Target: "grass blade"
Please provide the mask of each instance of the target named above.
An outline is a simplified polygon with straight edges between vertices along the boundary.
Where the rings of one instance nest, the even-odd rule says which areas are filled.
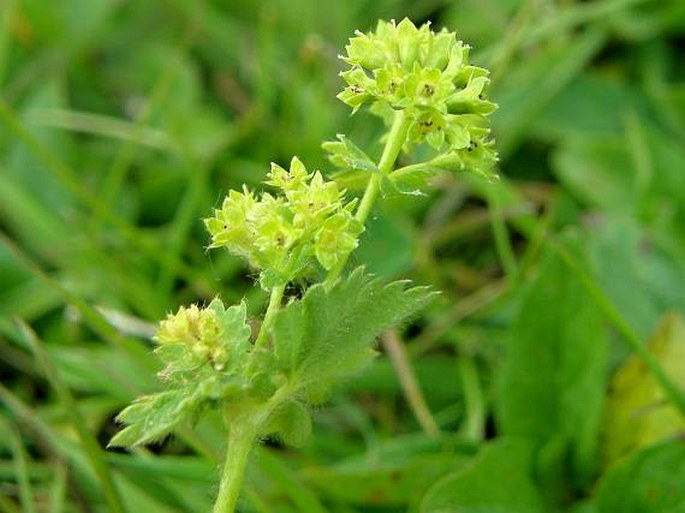
[[[24,513],[36,513],[35,503],[33,497],[33,492],[30,479],[28,474],[27,455],[20,436],[14,426],[10,425],[2,426],[5,423],[0,424],[8,436],[14,461],[16,478],[19,491],[20,504]]]
[[[32,349],[48,380],[56,392],[64,412],[69,412],[69,417],[79,437],[83,449],[99,480],[103,494],[111,512],[116,513],[126,513],[115,485],[112,474],[104,458],[103,453],[94,435],[88,430],[86,421],[83,417],[74,398],[71,393],[61,380],[55,367],[43,349],[40,340],[30,327],[21,321],[18,321],[22,333]]]

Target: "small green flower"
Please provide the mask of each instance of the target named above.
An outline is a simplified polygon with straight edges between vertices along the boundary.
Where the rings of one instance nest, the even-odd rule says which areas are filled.
[[[252,256],[251,242],[253,235],[247,220],[257,201],[251,192],[244,188],[242,193],[232,190],[224,200],[221,209],[215,209],[215,217],[205,220],[206,227],[213,236],[211,247],[219,247],[223,246],[230,247],[232,252],[252,262]]]
[[[436,150],[463,153],[475,146],[491,151],[492,155],[485,155],[486,162],[495,162],[496,155],[489,141],[489,123],[487,116],[496,109],[496,105],[487,99],[488,71],[469,64],[469,47],[457,39],[455,33],[446,31],[433,32],[427,23],[418,28],[406,18],[399,23],[379,21],[376,31],[368,34],[357,32],[346,47],[347,55],[340,57],[352,66],[341,74],[348,86],[337,96],[355,111],[368,103],[372,113],[383,118],[390,125],[396,111],[403,111],[411,123],[407,143],[412,144],[426,143]],[[473,160],[463,154],[462,160]]]
[[[223,331],[218,317],[215,311],[211,309],[201,309],[194,304],[189,307],[181,307],[176,314],[169,314],[165,320],[161,322],[155,338],[162,346],[184,345],[189,354],[197,359],[211,364],[215,370],[219,371],[224,369],[228,360],[228,353],[222,343]]]
[[[334,215],[327,218],[319,230],[315,233],[315,253],[318,260],[323,267],[328,270],[334,267],[339,261],[343,259],[357,247],[357,237],[363,232],[363,226],[354,218],[341,212],[339,212]]]
[[[286,170],[280,166],[274,163],[271,164],[271,169],[268,175],[268,179],[265,183],[282,190],[286,194],[290,191],[294,191],[304,188],[311,176],[307,171],[303,163],[295,156],[291,161],[290,170]]]
[[[206,227],[212,236],[211,248],[226,247],[230,252],[246,259],[249,265],[263,272],[262,285],[266,288],[286,283],[302,275],[315,260],[325,269],[329,269],[356,247],[358,237],[362,230],[360,224],[354,221],[352,213],[356,201],[344,203],[344,193],[335,182],[325,180],[320,172],[308,173],[303,163],[295,157],[287,170],[273,163],[266,184],[277,189],[277,194],[264,193],[258,198],[246,188],[242,193],[231,191],[219,209],[215,210],[213,217],[205,220]]]

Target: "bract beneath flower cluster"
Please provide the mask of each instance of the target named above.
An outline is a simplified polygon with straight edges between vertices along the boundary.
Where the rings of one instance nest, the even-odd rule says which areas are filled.
[[[491,148],[487,138],[490,130],[486,116],[496,109],[496,105],[485,98],[489,82],[487,70],[469,64],[469,47],[456,39],[456,34],[445,30],[435,33],[427,23],[418,28],[406,18],[399,23],[380,21],[375,32],[367,34],[358,32],[346,47],[347,55],[340,57],[353,67],[340,74],[348,85],[337,97],[357,111],[364,104],[370,104],[371,112],[380,116],[390,123],[395,111],[404,111],[411,121],[408,137],[410,144],[426,142],[437,150],[472,152],[476,148]]]
[[[251,266],[261,271],[261,285],[267,289],[284,284],[298,277],[316,260],[326,271],[334,266],[356,248],[358,238],[364,227],[351,215],[356,201],[344,203],[344,192],[339,189],[335,182],[325,180],[319,172],[308,173],[302,162],[294,157],[288,171],[273,163],[266,183],[279,190],[279,194],[264,193],[258,197],[246,188],[241,192],[231,191],[224,201],[221,208],[214,211],[214,216],[204,221],[212,237],[211,248],[226,247],[230,252],[246,259]]]

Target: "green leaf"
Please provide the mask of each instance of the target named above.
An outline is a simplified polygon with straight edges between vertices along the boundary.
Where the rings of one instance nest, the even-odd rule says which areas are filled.
[[[387,180],[391,182],[397,190],[404,191],[405,194],[410,194],[414,191],[423,189],[428,187],[431,181],[444,170],[437,166],[432,164],[432,161],[411,165],[400,168],[388,175]]]
[[[679,434],[685,431],[685,420],[676,408],[665,399],[663,391],[647,368],[641,358],[633,354],[618,370],[613,377],[602,424],[602,451],[605,464],[609,464],[631,452],[646,446]],[[648,344],[648,349],[663,367],[664,371],[681,387],[685,387],[685,320],[675,312],[664,316],[660,325]]]
[[[649,108],[645,97],[627,81],[615,80],[605,75],[586,70],[583,70],[549,102],[547,106],[540,114],[533,127],[536,135],[543,140],[551,140],[562,139],[561,149],[568,143],[574,144],[575,138],[600,139],[611,134],[620,134],[624,129],[626,111],[635,108],[644,120],[649,114]],[[623,170],[631,174],[629,169]],[[593,101],[587,100],[593,97]]]
[[[40,205],[52,212],[60,212],[64,209],[73,208],[73,200],[68,181],[77,178],[70,173],[68,177],[64,174],[60,175],[44,165],[36,151],[25,144],[20,144],[16,132],[13,138],[17,141],[9,147],[3,162],[7,167],[2,172],[12,179],[17,186],[30,192]],[[45,80],[37,81],[34,88],[27,97],[18,113],[23,127],[55,158],[62,162],[68,162],[73,151],[71,134],[45,126],[40,119],[42,113],[49,109],[65,107],[68,101],[63,84],[55,78],[45,77]],[[57,215],[48,222],[54,225],[58,224],[62,216]],[[5,133],[9,133],[9,126],[3,123]]]
[[[685,513],[685,444],[677,439],[666,443],[648,448],[637,453],[622,461],[606,474],[599,487],[597,497],[597,513]]]
[[[670,223],[656,229],[646,229],[635,220],[623,215],[613,215],[606,212],[602,215],[593,216],[593,223],[584,230],[587,242],[586,249],[591,257],[599,284],[625,319],[641,338],[646,340],[655,330],[663,313],[668,310],[685,311],[685,295],[676,284],[685,282],[685,260],[683,250],[673,243],[678,238],[677,231],[682,223]],[[614,257],[621,254],[621,258]]]
[[[304,444],[312,432],[312,423],[310,414],[304,405],[297,401],[289,401],[279,406],[271,416],[263,432],[264,435],[275,434],[284,443],[289,446],[298,447]]]
[[[343,134],[337,134],[338,141],[327,141],[322,144],[322,148],[327,152],[329,161],[339,168],[339,171],[333,173],[332,177],[339,187],[346,189],[359,190],[364,189],[368,182],[371,173],[378,173],[379,170],[376,164],[366,153],[353,143]]]
[[[451,173],[466,172],[474,173],[492,182],[497,180],[498,176],[493,169],[498,160],[492,141],[481,140],[473,141],[467,149],[459,149],[438,155],[434,158],[423,163],[415,164],[400,168],[388,175],[389,178],[395,186],[406,194],[414,194],[417,189],[425,188],[435,176],[445,172]]]
[[[426,494],[421,504],[420,513],[540,513],[544,511],[542,500],[531,478],[533,448],[531,444],[521,440],[505,438],[486,444],[472,463],[438,481]]]
[[[543,261],[537,277],[526,292],[512,328],[507,357],[501,373],[501,386],[497,404],[498,421],[502,434],[534,438],[541,444],[564,441],[568,444],[573,473],[580,482],[585,482],[592,477],[596,467],[597,437],[601,415],[607,365],[607,342],[601,314],[585,287],[556,253],[549,253]]]
[[[155,348],[154,353],[165,365],[164,369],[157,374],[165,383],[168,387],[183,386],[192,376],[196,376],[202,373],[204,369],[205,361],[193,355],[187,346],[182,344],[170,344],[166,345],[161,345]]]
[[[598,513],[598,511],[595,502],[587,499],[573,504],[568,511],[568,513]]]
[[[433,438],[420,434],[414,434],[376,443],[368,452],[339,460],[329,466],[315,465],[303,470],[307,482],[318,489],[319,493],[337,501],[342,501],[365,507],[392,507],[399,508],[418,501],[426,490],[443,476],[467,465],[471,461],[472,451],[468,448],[459,446],[463,441],[451,435]],[[407,511],[416,511],[413,507]]]
[[[422,308],[435,294],[425,287],[407,287],[408,281],[398,281],[387,284],[366,274],[359,268],[328,291],[321,285],[312,286],[302,299],[291,303],[279,313],[274,326],[275,351],[277,361],[284,372],[301,388],[320,388],[353,374],[370,361],[374,354],[372,348],[375,338],[383,331],[397,325]]]
[[[207,308],[216,312],[223,331],[222,344],[229,353],[230,357],[229,365],[233,366],[242,363],[250,348],[250,342],[251,330],[247,322],[247,303],[243,301],[226,309],[221,299],[215,298]]]
[[[110,442],[109,446],[129,447],[159,440],[165,436],[180,423],[193,415],[202,401],[202,395],[184,390],[172,390],[142,397],[122,411],[117,417],[117,421],[127,424],[127,427],[115,435]]]
[[[322,148],[328,153],[328,159],[335,165],[345,171],[357,171],[362,170],[368,172],[380,172],[377,166],[370,157],[343,134],[337,134],[338,141],[329,141],[322,144]]]
[[[338,186],[338,187],[347,191],[363,191],[368,184],[370,175],[367,171],[354,170],[352,171],[338,171],[331,174],[331,178]]]

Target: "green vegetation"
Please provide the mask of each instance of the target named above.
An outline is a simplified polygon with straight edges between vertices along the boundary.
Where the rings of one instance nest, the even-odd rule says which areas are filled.
[[[320,3],[305,0],[161,2],[5,0],[0,12],[0,512],[200,512],[230,506],[242,481],[238,512],[483,512],[666,513],[685,509],[685,293],[685,75],[680,64],[685,26],[685,5],[677,0],[399,2],[387,0]],[[419,53],[421,62],[450,76],[405,67],[417,45],[402,47],[400,66],[383,61],[363,34],[343,50],[356,28],[369,35],[379,20],[405,18],[452,31],[472,46],[468,78],[451,69],[435,52]],[[247,466],[222,500],[220,469],[228,453],[227,468]],[[495,159],[484,116],[491,120],[499,161]],[[247,233],[227,228],[243,214]],[[302,208],[312,198],[326,206],[315,212]],[[451,97],[450,82],[464,89],[461,98]],[[360,68],[379,69],[372,84]],[[467,48],[442,39],[435,47]],[[381,331],[375,359],[368,349]],[[132,449],[106,449],[113,440]],[[391,85],[405,79],[400,95]]]
[[[247,321],[245,301],[226,309],[218,298],[206,308],[183,308],[163,321],[154,339],[161,345],[155,351],[166,366],[158,375],[172,389],[139,398],[116,418],[128,426],[111,439],[110,446],[130,447],[162,439],[187,419],[198,420],[200,410],[216,409],[223,415],[229,439],[214,513],[234,512],[252,447],[265,437],[274,436],[287,445],[304,445],[311,432],[310,408],[322,403],[338,383],[359,374],[373,359],[376,338],[416,314],[435,294],[427,287],[409,287],[406,280],[383,284],[379,278],[369,278],[361,266],[347,275],[344,270],[380,194],[401,193],[401,185],[416,181],[417,168],[423,182],[442,171],[477,169],[486,176],[496,160],[487,117],[496,107],[486,99],[487,71],[469,64],[467,47],[446,29],[435,34],[427,23],[417,28],[407,17],[399,23],[380,21],[374,32],[353,36],[343,58],[352,68],[342,73],[349,86],[338,96],[356,111],[367,101],[372,112],[385,120],[387,127],[381,158],[376,165],[361,149],[339,134],[340,142],[324,144],[341,168],[332,181],[325,180],[319,171],[310,174],[296,156],[287,170],[274,163],[264,185],[274,187],[276,194],[231,191],[205,224],[212,237],[210,248],[223,248],[245,259],[259,275],[259,286],[270,294],[268,305],[253,342]],[[425,141],[438,153],[425,162],[394,169],[399,153]],[[354,173],[365,186],[361,202],[346,201],[335,179],[343,180]],[[300,290],[292,298],[284,298],[286,286],[296,284]]]

